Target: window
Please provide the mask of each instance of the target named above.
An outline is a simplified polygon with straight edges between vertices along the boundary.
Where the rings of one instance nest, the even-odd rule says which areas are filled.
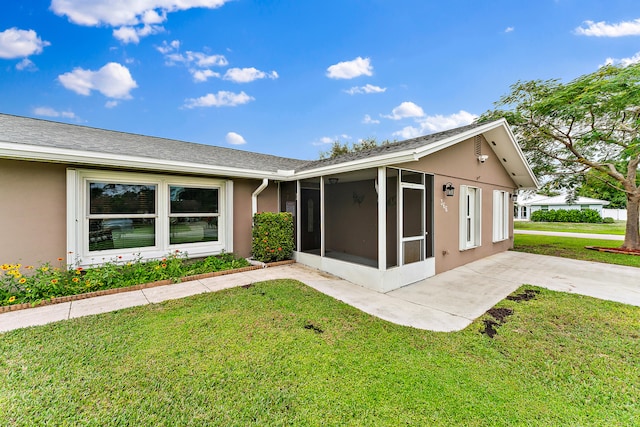
[[[547,205],[541,205],[540,208],[541,211],[549,211],[549,206]]]
[[[509,194],[504,191],[493,190],[493,242],[499,242],[508,239],[509,235]]]
[[[89,205],[88,222],[89,226],[88,245],[89,251],[99,251],[113,249],[120,249],[155,246],[156,190],[157,186],[150,184],[136,184],[101,182],[88,182],[89,198]]]
[[[219,201],[217,188],[206,188],[175,186],[169,186],[170,201],[169,224],[170,245],[189,243],[218,241],[218,205]]]
[[[481,189],[462,185],[460,188],[460,250],[470,249],[481,245]]]
[[[68,191],[67,204],[69,237],[67,246],[72,253],[69,257],[70,262],[86,265],[119,257],[124,260],[141,258],[160,258],[175,250],[188,252],[190,256],[205,256],[233,250],[231,235],[224,227],[232,227],[232,201],[225,198],[232,193],[232,182],[215,179],[178,177],[148,174],[68,169],[67,173]]]

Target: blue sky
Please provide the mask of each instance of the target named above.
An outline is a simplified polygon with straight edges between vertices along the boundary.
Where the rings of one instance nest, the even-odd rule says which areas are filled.
[[[488,109],[519,80],[558,78],[566,82],[608,63],[623,64],[640,61],[640,4],[635,0],[446,0],[323,0],[24,0],[5,2],[0,19],[0,112],[234,148],[302,159],[314,159],[335,140],[352,143],[364,138],[399,140],[464,125]]]

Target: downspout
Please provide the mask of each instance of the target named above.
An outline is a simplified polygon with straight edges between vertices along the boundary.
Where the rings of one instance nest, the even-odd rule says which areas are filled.
[[[268,186],[269,180],[266,178],[264,178],[262,183],[252,194],[252,218],[257,213],[258,207],[257,199],[259,194]]]

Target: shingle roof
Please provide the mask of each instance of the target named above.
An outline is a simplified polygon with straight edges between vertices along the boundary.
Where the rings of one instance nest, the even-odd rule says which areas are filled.
[[[383,145],[361,151],[352,152],[333,158],[314,161],[300,160],[215,146],[107,130],[37,119],[9,115],[0,113],[0,143],[21,144],[31,147],[37,147],[36,152],[42,148],[37,159],[74,163],[74,153],[78,153],[76,164],[87,164],[83,153],[93,153],[93,158],[110,157],[110,165],[125,165],[128,160],[146,159],[155,164],[162,164],[163,169],[177,163],[181,165],[177,170],[222,171],[226,175],[248,176],[277,175],[285,177],[294,175],[278,173],[284,171],[314,174],[314,170],[345,166],[349,168],[360,160],[386,161],[395,155],[402,156],[415,150],[423,151],[433,144],[458,137],[464,133],[489,123],[476,123],[445,131],[407,140]],[[535,181],[534,176],[528,175],[526,163],[523,170],[518,173]],[[54,150],[72,150],[72,153],[61,153]],[[30,154],[34,150],[25,148]]]
[[[161,160],[181,161],[197,164],[274,172],[278,170],[292,170],[309,162],[299,160],[215,146],[107,130],[4,114],[0,114],[0,141],[36,146],[140,157]]]
[[[377,146],[373,148],[360,151],[350,152],[336,157],[313,161],[307,163],[298,168],[297,171],[302,171],[354,161],[367,158],[420,148],[442,140],[465,132],[480,126],[486,125],[486,123],[475,123],[472,124],[428,135],[402,141]]]

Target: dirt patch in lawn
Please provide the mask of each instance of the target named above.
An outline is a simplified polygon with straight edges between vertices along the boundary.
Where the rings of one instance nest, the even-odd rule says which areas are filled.
[[[320,334],[324,333],[324,330],[317,326],[311,323],[308,323],[304,325],[304,327],[305,329],[314,331],[315,332]]]
[[[506,322],[507,317],[512,316],[515,310],[504,307],[493,307],[486,312],[485,314],[491,317],[489,318],[483,319],[484,328],[480,330],[480,334],[484,334],[493,339],[498,332],[498,328]],[[524,301],[528,301],[534,299],[539,292],[538,290],[530,289],[526,289],[522,292],[517,294],[513,294],[506,297],[507,300],[519,302]]]
[[[539,292],[538,290],[526,289],[523,293],[512,295],[507,296],[506,299],[512,301],[520,302],[521,301],[528,301],[535,298],[535,297]]]

